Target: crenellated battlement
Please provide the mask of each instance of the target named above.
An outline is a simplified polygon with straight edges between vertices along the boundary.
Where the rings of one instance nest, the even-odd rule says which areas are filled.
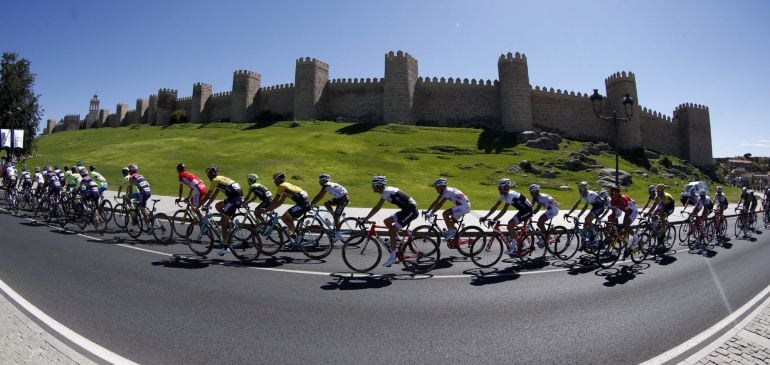
[[[307,57],[301,57],[296,60],[296,66],[300,67],[303,66],[311,66],[320,68],[324,70],[328,71],[329,67],[329,65],[322,61],[315,58]]]
[[[81,116],[80,114],[68,114],[64,116],[64,119],[68,119],[69,120],[73,119],[77,119],[79,120]]]
[[[411,60],[415,60],[415,58],[413,57],[408,53],[398,50],[397,52],[389,51],[389,52],[385,54],[386,60],[395,60],[400,59]]]
[[[234,76],[239,77],[257,78],[261,78],[261,75],[255,72],[247,70],[237,70],[235,71],[234,72]]]
[[[498,60],[498,64],[503,63],[526,63],[527,61],[526,54],[517,52],[513,53],[509,52],[505,54],[501,54],[501,55]]]
[[[418,83],[428,84],[445,85],[460,85],[486,87],[492,87],[497,85],[497,80],[470,79],[466,78],[460,79],[462,78],[426,77],[418,77]]]
[[[189,97],[185,97],[177,98],[177,102],[181,102],[190,101],[192,100],[192,96],[187,96]]]
[[[650,117],[664,120],[668,122],[671,122],[672,120],[671,116],[668,116],[664,114],[645,107],[639,106],[640,109],[642,113]]]
[[[162,93],[177,94],[179,90],[166,88],[161,88],[158,93],[160,94]]]
[[[605,80],[605,85],[608,86],[613,83],[617,82],[626,81],[635,82],[635,76],[633,72],[629,72],[623,71],[622,72],[618,72],[614,73],[607,78]]]
[[[282,84],[264,87],[260,88],[263,90],[270,91],[274,90],[278,90],[294,88],[294,83],[290,83],[286,84]]]
[[[691,109],[708,111],[709,109],[708,107],[703,105],[691,103],[685,103],[678,105],[675,109],[675,111],[683,110],[687,109]]]
[[[227,97],[231,96],[231,91],[225,91],[227,92],[223,92],[213,93],[211,96],[212,98]]]
[[[333,79],[329,80],[329,83],[336,84],[380,84],[384,82],[384,78],[365,78],[367,79],[361,78],[339,78],[337,79]]]
[[[577,92],[558,89],[536,86],[535,86],[533,90],[535,92],[555,94],[563,96],[568,96],[582,98],[587,98],[589,97],[587,93]]]

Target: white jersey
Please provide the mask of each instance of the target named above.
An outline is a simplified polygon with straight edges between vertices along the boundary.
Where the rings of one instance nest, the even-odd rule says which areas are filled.
[[[457,206],[466,205],[470,206],[469,201],[462,191],[455,188],[450,187],[446,187],[441,195],[441,197],[452,202]]]
[[[595,205],[599,200],[600,201],[599,195],[595,191],[589,190],[584,198],[582,195],[579,195],[579,200],[577,201],[585,200],[587,204]]]
[[[44,182],[43,174],[40,172],[36,172],[34,175],[34,181],[38,183],[39,184],[43,184]]]
[[[341,185],[337,183],[331,182],[327,182],[323,188],[323,191],[329,194],[334,198],[332,199],[338,199],[348,194],[346,188]]]
[[[558,207],[554,198],[547,194],[541,193],[536,197],[538,198],[534,200],[534,203],[538,204],[549,210],[555,207],[558,209]]]
[[[6,168],[6,177],[11,180],[16,179],[17,177],[17,173],[16,169],[12,166],[10,166]]]

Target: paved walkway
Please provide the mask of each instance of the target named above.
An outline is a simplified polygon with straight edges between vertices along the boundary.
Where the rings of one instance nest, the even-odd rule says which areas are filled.
[[[0,294],[0,365],[7,364],[94,364],[91,360],[81,355],[67,345],[52,336],[30,319],[4,296]],[[689,364],[770,364],[770,298],[755,311],[721,338],[703,349],[683,362]],[[154,196],[162,200],[158,204],[158,210],[170,214],[177,210],[173,197]],[[347,208],[348,216],[363,216],[369,212],[369,208]],[[383,209],[374,217],[379,221],[392,214],[396,209]],[[678,211],[670,217],[674,222],[684,219]],[[558,217],[554,219],[554,224],[563,224],[562,211]],[[473,211],[477,217],[483,216],[488,211]],[[278,210],[282,211],[290,207],[286,205]],[[114,191],[106,194],[111,198]],[[422,224],[421,219],[413,224]],[[477,223],[474,218],[472,224]]]

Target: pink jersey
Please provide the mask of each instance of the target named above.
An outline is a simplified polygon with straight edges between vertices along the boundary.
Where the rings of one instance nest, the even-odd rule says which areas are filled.
[[[186,185],[192,189],[198,191],[202,194],[206,194],[207,190],[205,183],[199,178],[193,174],[185,171],[184,172],[180,172],[178,176],[180,183]]]

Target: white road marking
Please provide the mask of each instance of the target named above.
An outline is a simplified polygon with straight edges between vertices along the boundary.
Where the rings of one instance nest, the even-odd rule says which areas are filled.
[[[32,315],[52,329],[64,337],[103,360],[115,364],[136,364],[136,363],[113,352],[99,345],[80,335],[47,315],[35,306],[29,302],[7,285],[4,281],[0,280],[0,289],[14,301]]]

